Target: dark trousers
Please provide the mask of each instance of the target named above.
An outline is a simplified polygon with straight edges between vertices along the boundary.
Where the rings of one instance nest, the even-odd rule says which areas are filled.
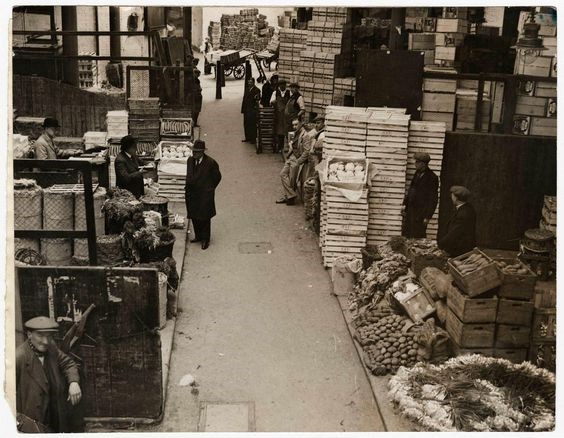
[[[276,138],[275,150],[277,151],[281,151],[284,149],[285,139],[285,135],[277,135]]]
[[[198,119],[200,112],[193,112],[192,114],[193,122],[194,126],[197,126],[198,124]]]
[[[249,112],[244,112],[244,125],[245,139],[253,143],[256,142],[257,132],[257,120],[255,111]]]
[[[426,238],[426,231],[427,227],[423,221],[423,219],[419,219],[415,213],[407,206],[402,226],[402,236],[409,238]]]
[[[195,239],[203,241],[210,241],[211,231],[211,218],[209,219],[192,219],[193,229],[194,227]]]

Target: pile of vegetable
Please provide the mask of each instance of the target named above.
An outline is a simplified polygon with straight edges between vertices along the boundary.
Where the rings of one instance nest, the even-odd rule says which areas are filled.
[[[380,317],[377,321],[367,323],[358,327],[355,336],[357,340],[362,346],[365,353],[363,358],[366,365],[374,375],[383,375],[396,372],[400,366],[411,366],[415,364],[418,358],[418,345],[415,338],[416,334],[416,330],[409,330],[414,326],[410,319],[404,316],[393,314]]]
[[[374,262],[370,268],[365,271],[361,271],[359,275],[359,279],[353,290],[349,295],[349,308],[353,314],[358,312],[364,306],[370,306],[378,302],[384,297],[386,292],[393,284],[397,279],[407,273],[411,262],[402,254],[392,253],[379,261]]]
[[[109,198],[104,202],[103,209],[106,213],[109,220],[124,224],[123,223],[127,220],[131,220],[135,212],[142,212],[142,203],[138,201],[132,193],[124,189],[114,188],[108,192]]]
[[[328,171],[327,180],[331,182],[364,182],[366,169],[364,164],[360,162],[335,161],[329,164]]]
[[[439,257],[445,256],[445,252],[438,248],[436,241],[427,239],[410,239],[406,241],[406,245],[409,251],[417,255],[431,255]]]
[[[503,274],[512,275],[524,275],[531,274],[530,270],[519,260],[515,260],[515,263],[511,264],[507,263],[503,261],[495,261],[496,264],[502,272]]]
[[[162,154],[161,158],[166,159],[186,159],[192,155],[192,150],[190,146],[191,144],[187,142],[176,142],[162,141],[161,144]]]
[[[435,365],[420,363],[409,369],[401,367],[389,383],[389,395],[401,414],[413,421],[423,430],[451,432],[460,431],[527,431],[534,432],[555,430],[555,377],[553,373],[536,367],[528,362],[514,364],[504,359],[485,357],[478,355],[466,355],[451,359],[441,365]]]
[[[491,261],[486,257],[479,253],[473,253],[468,256],[461,259],[455,259],[451,261],[457,270],[461,275],[466,275],[470,273],[490,265]]]

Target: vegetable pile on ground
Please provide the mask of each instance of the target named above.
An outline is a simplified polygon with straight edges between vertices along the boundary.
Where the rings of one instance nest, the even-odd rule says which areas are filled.
[[[485,357],[478,355],[466,355],[451,359],[440,366],[420,363],[409,369],[401,367],[389,383],[389,394],[402,415],[412,420],[425,431],[549,431],[555,428],[555,377],[553,373],[536,367],[528,362],[514,364],[504,359]]]
[[[496,264],[502,272],[503,274],[512,275],[524,275],[531,274],[530,270],[519,260],[515,260],[514,264],[507,263],[503,261],[495,261]]]

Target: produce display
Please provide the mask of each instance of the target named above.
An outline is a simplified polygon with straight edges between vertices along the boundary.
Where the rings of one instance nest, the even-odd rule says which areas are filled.
[[[436,241],[428,239],[409,239],[406,243],[408,250],[415,254],[420,255],[433,255],[439,257],[445,256],[445,252],[438,248]]]
[[[481,254],[477,253],[473,253],[468,256],[463,258],[453,259],[452,263],[461,275],[465,275],[487,266],[491,264],[491,261],[486,257]]]
[[[360,162],[335,161],[329,164],[328,169],[327,181],[332,182],[364,182],[366,170],[364,164]]]
[[[355,336],[359,343],[363,346],[364,352],[364,362],[374,375],[384,375],[392,372],[396,372],[400,366],[411,366],[416,363],[418,354],[418,345],[415,339],[415,331],[408,331],[413,325],[410,319],[400,315],[391,314],[382,317],[375,322],[371,322],[358,328]]]
[[[401,414],[414,422],[423,430],[447,432],[466,431],[507,431],[511,432],[524,431],[534,432],[555,430],[555,375],[547,370],[538,368],[527,362],[516,364],[504,359],[486,357],[478,355],[463,355],[449,360],[441,365],[435,365],[420,363],[409,369],[401,367],[389,383],[389,395]]]
[[[495,261],[496,264],[503,273],[509,275],[526,275],[531,273],[529,269],[519,260],[515,260],[515,263],[511,264],[507,263],[503,261]]]
[[[168,142],[164,141],[160,143],[161,149],[161,158],[166,159],[175,159],[173,158],[182,159],[186,159],[192,155],[191,143],[185,142]]]
[[[192,123],[191,119],[167,119],[163,118],[161,121],[161,135],[170,135],[187,136],[191,135],[192,127]]]

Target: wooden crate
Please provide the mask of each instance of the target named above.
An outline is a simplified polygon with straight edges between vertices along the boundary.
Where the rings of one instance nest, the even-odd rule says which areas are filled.
[[[497,297],[481,299],[477,298],[471,298],[465,295],[457,288],[453,286],[449,289],[447,297],[447,304],[460,321],[464,323],[492,323],[496,322],[496,318],[498,311],[498,301]]]
[[[455,93],[457,88],[456,80],[424,78],[423,81],[423,90],[427,92]]]
[[[538,281],[535,286],[534,297],[533,299],[535,308],[538,309],[545,308],[551,309],[556,307],[556,283],[550,282]]]
[[[443,113],[453,113],[455,109],[456,98],[455,94],[449,93],[434,93],[424,92],[423,95],[422,105],[423,111],[427,111]]]
[[[506,359],[514,363],[521,363],[527,360],[528,356],[528,348],[495,348],[493,351],[493,355],[494,357]]]
[[[547,111],[548,99],[543,97],[527,96],[517,96],[517,102],[515,108],[515,114],[520,114],[525,115],[545,117],[547,115]]]
[[[436,311],[432,301],[427,294],[424,288],[419,288],[419,289],[402,298],[399,302],[411,319],[416,322],[421,321],[428,317]]]
[[[498,295],[500,298],[504,298],[516,300],[531,300],[533,296],[537,279],[536,275],[527,266],[528,274],[504,274],[500,268],[499,270],[501,278],[501,285],[498,291]],[[511,263],[513,263],[517,260],[509,259],[496,259]]]
[[[531,328],[529,327],[515,325],[501,324],[496,324],[496,335],[495,346],[503,348],[511,348],[528,347],[530,343],[530,338]]]
[[[461,322],[451,309],[447,309],[446,330],[457,345],[464,348],[490,348],[494,346],[495,332],[495,324],[491,323],[483,323],[469,324]]]
[[[477,296],[487,291],[495,288],[501,285],[501,278],[498,271],[497,266],[490,258],[477,248],[473,250],[455,258],[450,259],[448,263],[449,267],[449,271],[453,277],[456,283],[468,296],[472,297]],[[476,270],[463,276],[454,265],[453,261],[458,260],[462,260],[471,255],[477,253],[489,260],[491,263],[484,267]]]
[[[436,32],[441,33],[468,33],[468,21],[464,19],[439,18],[438,18],[436,25]]]
[[[408,33],[408,50],[431,50],[435,48],[435,33]]]
[[[557,119],[554,117],[530,117],[530,126],[529,131],[530,135],[549,136],[556,137],[557,133]]]
[[[438,47],[458,47],[463,45],[466,34],[462,33],[435,33],[435,45]]]
[[[437,46],[435,49],[435,63],[441,64],[437,61],[455,61],[457,54],[457,47],[449,47],[451,46],[445,47]]]
[[[533,342],[556,342],[556,308],[548,309],[538,308],[534,310],[532,328],[532,336]]]
[[[523,326],[530,327],[533,314],[533,303],[525,301],[511,300],[503,298],[499,300],[499,304],[496,322],[500,324],[520,325]]]
[[[477,354],[488,357],[493,357],[494,352],[493,348],[484,347],[468,348],[459,346],[456,342],[451,339],[451,346],[454,356],[459,356]]]

